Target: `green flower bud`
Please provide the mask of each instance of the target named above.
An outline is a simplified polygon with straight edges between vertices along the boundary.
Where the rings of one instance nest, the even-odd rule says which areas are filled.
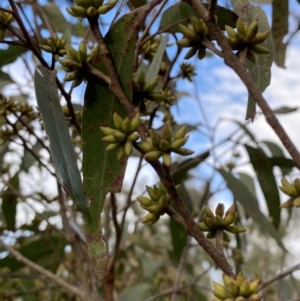
[[[126,154],[123,147],[120,147],[118,150],[117,156],[117,160],[120,161],[124,159],[126,155]]]
[[[157,205],[154,205],[147,207],[147,210],[151,213],[157,215],[161,212],[161,207]]]
[[[162,154],[162,152],[160,151],[151,151],[147,153],[146,153],[144,157],[147,161],[153,161],[158,160],[158,159]]]
[[[121,132],[123,131],[123,119],[116,113],[114,113],[113,116],[114,124],[117,130]]]
[[[236,234],[238,234],[246,231],[247,230],[242,227],[240,227],[236,225],[230,225],[226,227],[226,231]]]
[[[111,143],[106,147],[106,151],[111,151],[115,150],[120,147],[120,144],[118,143]]]
[[[186,127],[185,125],[183,126],[176,132],[174,136],[174,140],[177,140],[185,137],[186,133]]]
[[[154,205],[155,203],[150,199],[146,197],[141,196],[137,198],[137,199],[141,205],[145,206],[143,207],[148,207]]]
[[[137,113],[131,121],[131,126],[132,132],[137,131],[140,125],[141,121],[139,113]]]
[[[215,210],[215,214],[222,218],[224,214],[224,204],[220,203],[219,203],[216,208]]]
[[[250,289],[249,291],[250,284],[249,280],[244,280],[240,286],[239,289],[239,295],[245,297],[247,297],[250,293]]]
[[[198,223],[197,224],[198,228],[202,231],[207,232],[205,231],[210,231],[209,226],[208,228],[204,222],[200,222]]]
[[[123,132],[127,134],[128,134],[132,133],[131,122],[131,121],[127,116],[123,121],[122,126]]]
[[[115,137],[114,135],[108,135],[104,137],[103,136],[102,140],[109,143],[114,143],[118,142]]]
[[[129,157],[131,154],[133,150],[133,148],[132,141],[128,139],[127,140],[125,144],[124,149],[124,150],[127,157]]]
[[[248,43],[252,41],[255,37],[258,31],[258,19],[254,19],[250,25],[247,32],[246,36],[246,40]]]
[[[100,127],[100,131],[101,130],[103,134],[107,136],[108,135],[112,135],[114,134],[116,130],[108,127]]]
[[[172,163],[172,159],[169,153],[163,153],[163,161],[164,165],[169,167],[169,165],[170,167]]]

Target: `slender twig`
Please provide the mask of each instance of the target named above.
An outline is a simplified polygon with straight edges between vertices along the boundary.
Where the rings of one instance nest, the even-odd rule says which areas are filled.
[[[275,277],[264,282],[263,282],[259,288],[259,290],[262,290],[269,285],[291,274],[295,271],[300,270],[300,262],[292,267],[276,275]]]
[[[267,121],[279,138],[293,159],[299,170],[300,168],[300,154],[282,126],[260,91],[246,68],[233,53],[232,50],[219,27],[215,22],[215,20],[211,20],[209,16],[209,12],[201,2],[197,0],[184,0],[192,5],[194,9],[204,21],[210,30],[213,36],[216,40],[222,50],[224,57],[225,63],[235,71],[247,88],[250,95],[251,95],[262,111]]]
[[[190,248],[190,242],[191,238],[189,237],[188,236],[187,242],[184,248],[178,265],[176,277],[173,286],[173,292],[171,297],[171,301],[176,301],[177,294],[176,294],[178,289],[179,289],[180,280],[187,258],[188,252]]]
[[[19,252],[12,247],[3,242],[0,238],[0,246],[11,254],[17,261],[21,262],[27,266],[27,267],[44,276],[51,280],[60,286],[64,288],[69,291],[83,300],[85,300],[85,293],[78,288],[72,285],[71,285],[62,279],[58,277],[49,271],[36,264],[25,257]]]
[[[162,2],[160,7],[157,10],[149,23],[145,29],[140,40],[141,41],[146,37],[151,27],[155,21],[162,10],[166,4],[168,0],[163,0],[163,2]],[[136,47],[139,48],[139,47],[140,46]],[[139,46],[139,41],[138,44]]]
[[[217,6],[217,0],[210,0],[209,9],[208,7],[209,13],[209,17],[212,21],[213,20],[215,19],[215,15]]]
[[[87,70],[92,74],[103,80],[110,86],[111,84],[111,79],[106,75],[99,70],[94,67],[90,64],[86,63],[88,64],[85,65]]]

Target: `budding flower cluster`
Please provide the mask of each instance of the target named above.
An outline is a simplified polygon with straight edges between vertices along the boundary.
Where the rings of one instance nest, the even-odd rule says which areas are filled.
[[[151,39],[150,39],[143,44],[140,48],[141,55],[142,53],[144,57],[144,59],[151,61],[156,53],[161,42],[162,38],[162,36],[157,36]]]
[[[172,199],[164,185],[161,182],[158,187],[155,184],[153,188],[146,186],[146,189],[148,193],[150,198],[145,197],[141,196],[137,198],[138,202],[139,202],[141,207],[149,212],[142,220],[142,223],[149,225],[149,226],[152,225],[159,220],[160,216],[164,214],[164,208],[170,203]],[[175,189],[179,189],[180,185],[177,185]]]
[[[158,159],[162,156],[164,165],[169,166],[172,164],[171,152],[173,152],[185,156],[193,154],[193,151],[187,149],[182,147],[188,140],[189,136],[186,136],[186,126],[181,127],[173,136],[173,132],[170,121],[166,121],[163,127],[160,136],[155,130],[151,129],[149,131],[150,136],[146,138],[146,140],[138,144],[139,148],[145,153],[145,159],[149,161],[154,161]]]
[[[86,76],[86,73],[84,68],[86,63],[91,63],[97,55],[99,53],[99,49],[98,45],[93,48],[89,54],[87,52],[87,48],[86,44],[82,41],[79,45],[77,52],[72,46],[67,46],[66,49],[67,58],[58,59],[62,66],[62,69],[68,72],[64,80],[67,81],[73,81],[73,87],[76,87],[82,83]]]
[[[4,38],[6,33],[7,27],[10,23],[14,21],[14,19],[13,15],[9,13],[4,11],[0,11],[0,40],[1,42]]]
[[[226,38],[227,41],[233,50],[242,50],[247,48],[247,59],[253,63],[257,62],[256,61],[256,54],[269,54],[270,50],[264,46],[258,44],[263,43],[267,38],[271,30],[269,30],[262,32],[258,32],[258,26],[259,24],[258,19],[254,19],[250,25],[244,22],[238,17],[236,24],[237,30],[236,32],[232,27],[225,25],[225,29],[228,35]]]
[[[55,37],[51,37],[43,40],[43,42],[40,46],[41,49],[49,53],[52,53],[56,61],[58,60],[60,56],[64,56],[66,53],[66,44],[67,40],[63,36],[59,38],[57,36]]]
[[[138,103],[141,99],[144,99],[157,102],[160,103],[165,101],[167,97],[158,91],[155,91],[155,89],[158,84],[160,79],[159,75],[150,80],[150,81],[146,82],[145,73],[141,70],[134,79],[133,81],[134,91],[134,102]]]
[[[262,296],[256,292],[261,282],[260,278],[253,281],[249,279],[245,279],[242,272],[240,272],[235,279],[232,278],[224,274],[222,275],[223,279],[224,287],[223,285],[213,281],[213,286],[214,288],[212,292],[218,298],[212,301],[219,301],[223,300],[228,301],[260,301],[262,298]]]
[[[296,178],[293,184],[289,183],[286,179],[283,179],[281,180],[282,186],[279,186],[279,189],[284,193],[289,196],[290,196],[290,199],[282,204],[281,203],[280,208],[285,208],[300,207],[300,179],[298,178]]]
[[[109,11],[114,8],[117,3],[118,0],[112,0],[104,4],[103,5],[103,0],[74,0],[74,1],[76,5],[74,6],[68,7],[67,10],[72,16],[82,18],[92,17],[96,16],[100,14],[105,14]]]
[[[195,71],[195,66],[194,66],[191,64],[185,62],[180,65],[181,72],[180,75],[184,80],[185,78],[189,81],[192,82],[192,77],[196,75],[197,75]]]
[[[103,132],[104,136],[102,140],[110,144],[106,148],[107,151],[118,150],[117,154],[117,158],[119,162],[120,161],[127,157],[131,155],[133,148],[133,143],[140,137],[136,132],[140,124],[140,117],[138,113],[131,121],[127,116],[124,120],[116,113],[114,113],[113,118],[115,129],[107,127],[100,127],[100,130]]]
[[[176,42],[179,47],[191,47],[187,53],[184,58],[189,59],[197,54],[198,59],[201,60],[205,57],[206,53],[206,47],[202,43],[202,41],[207,40],[211,41],[211,34],[209,29],[203,21],[203,20],[197,18],[193,16],[191,19],[191,23],[188,24],[188,26],[181,24],[178,25],[180,31],[184,36],[184,38]]]
[[[201,231],[207,232],[209,233],[205,236],[209,239],[215,238],[216,232],[221,230],[223,233],[223,241],[228,242],[230,241],[229,235],[225,231],[236,234],[238,234],[247,231],[243,228],[234,224],[237,218],[238,214],[235,209],[234,203],[226,212],[224,217],[224,204],[219,203],[215,210],[215,215],[212,210],[205,206],[203,209],[204,214],[203,218],[203,222],[196,223]]]

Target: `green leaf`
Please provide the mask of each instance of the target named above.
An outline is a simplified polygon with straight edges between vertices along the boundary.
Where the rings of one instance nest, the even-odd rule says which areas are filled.
[[[165,35],[161,41],[159,46],[147,71],[145,75],[146,82],[148,82],[157,76],[159,72],[160,67],[162,62],[163,56],[165,52],[167,46],[168,40],[168,35]]]
[[[187,22],[193,16],[200,17],[189,4],[185,2],[180,1],[166,9],[163,14],[161,20],[159,29],[167,32],[174,33],[179,32],[178,25],[180,23]],[[235,13],[228,9],[217,5],[216,14],[218,17],[218,23],[221,29],[224,29],[226,24],[232,27],[235,27],[237,16]],[[207,7],[209,5],[203,4]]]
[[[275,239],[278,245],[284,250],[286,250],[282,242],[279,234],[274,227],[269,221],[266,217],[256,206],[257,202],[245,184],[240,180],[235,177],[229,172],[219,168],[220,175],[221,174],[227,183],[228,188],[230,189],[236,199],[240,202],[244,209],[253,219],[259,226],[262,232],[267,232],[271,237]]]
[[[24,172],[28,172],[29,168],[36,162],[37,162],[36,158],[32,155],[32,153],[25,149],[24,150],[24,154],[22,159],[22,163],[21,164],[20,169],[26,171]],[[32,147],[32,151],[36,154],[38,155],[39,151],[44,147],[37,141]]]
[[[34,281],[35,280],[30,279],[22,278],[24,279],[20,279],[20,286],[25,293],[26,291],[26,294],[23,294],[22,297],[22,301],[38,301],[38,294],[34,293],[35,289],[36,291],[36,287]],[[32,293],[28,293],[31,292],[32,290]]]
[[[192,169],[196,167],[205,160],[209,156],[209,152],[206,152],[202,154],[193,158],[188,159],[178,164],[176,161],[173,165],[172,163],[171,171],[173,179],[175,184],[180,184],[184,182],[184,181],[188,179],[188,172]]]
[[[23,256],[37,264],[38,264],[47,269],[50,269],[55,262],[55,255],[61,260],[64,252],[66,241],[60,237],[52,236],[48,238],[42,238],[34,239],[30,238],[26,239],[22,246],[17,249]],[[0,260],[0,268],[9,268],[10,272],[16,271],[24,267],[24,264],[18,261],[12,256],[8,255],[8,256]],[[49,255],[51,260],[45,260]]]
[[[1,49],[0,52],[0,59],[1,57],[0,63],[0,67],[4,66],[13,62],[20,56],[26,52],[27,50],[26,48],[19,46],[14,45],[10,45],[6,50]]]
[[[15,83],[14,82],[10,76],[10,75],[0,70],[0,89],[1,89],[5,86],[9,84]]]
[[[146,283],[141,283],[131,287],[121,294],[119,298],[120,298],[120,301],[128,301],[130,300],[141,301],[145,300],[151,296],[152,296],[151,288],[154,287],[150,284]]]
[[[8,187],[4,192],[4,194],[2,198],[2,202],[1,206],[2,212],[6,226],[6,229],[14,231],[15,229],[16,218],[17,200],[17,196],[13,190]],[[18,173],[12,177],[9,182],[9,183],[13,189],[17,192],[19,191],[19,175]]]
[[[35,77],[34,81],[35,85],[35,90],[37,101],[43,120],[46,132],[49,138],[51,151],[58,180],[64,188],[71,196],[76,205],[78,210],[87,215],[87,210],[88,202],[83,193],[81,178],[74,153],[74,149],[71,140],[68,126],[59,101],[59,97],[56,84],[56,75],[54,71],[51,71],[42,66],[39,66],[35,72]]]
[[[271,73],[270,69],[273,62],[273,52],[274,54],[272,38],[271,33],[267,39],[264,43],[260,44],[270,49],[270,54],[266,55],[257,55],[257,62],[254,64],[247,60],[247,65],[250,74],[257,86],[260,90],[262,92],[269,86],[271,77]],[[236,13],[237,13],[249,26],[254,19],[258,18],[259,22],[259,32],[268,31],[270,28],[267,17],[265,13],[261,7],[252,5],[246,0],[242,0],[236,1],[232,0],[232,5]],[[251,95],[249,95],[248,102],[247,106],[246,119],[251,119],[253,120],[256,114],[256,104],[254,100]]]
[[[270,141],[261,141],[263,144],[267,146],[267,147],[270,151],[272,155],[272,157],[270,159],[272,165],[275,166],[279,166],[281,170],[283,177],[291,172],[293,167],[295,167],[295,163],[292,160],[285,157],[284,152],[280,146]]]
[[[67,21],[61,12],[61,9],[54,3],[50,3],[46,4],[48,5],[40,6],[47,18],[47,21],[55,32],[58,32],[63,33],[67,40],[70,40],[71,36],[71,35],[80,36],[81,36],[77,26],[72,24]],[[46,29],[50,30],[49,29],[46,23],[43,19],[43,16],[39,10],[38,9],[37,13],[43,21],[42,26],[42,28]]]
[[[239,125],[241,129],[245,132],[253,142],[256,142],[255,136],[252,133],[247,127],[247,126],[236,120],[232,120]]]
[[[283,106],[279,108],[274,110],[274,112],[273,110],[274,114],[284,114],[291,113],[297,111],[298,111],[298,107],[291,107]]]
[[[172,218],[170,218],[170,227],[172,242],[173,249],[170,253],[171,258],[175,261],[176,266],[177,266],[180,260],[183,251],[185,247],[187,242],[188,236],[186,229],[180,224]]]
[[[102,141],[103,135],[98,127],[104,126],[114,127],[113,120],[113,113],[116,112],[121,116],[126,116],[124,109],[110,90],[107,84],[93,76],[90,76],[86,90],[84,103],[82,136],[83,140],[83,183],[85,193],[91,202],[89,209],[91,219],[86,221],[86,234],[88,242],[88,250],[95,273],[101,278],[105,270],[106,260],[106,249],[104,241],[102,240],[100,215],[103,209],[105,198],[108,192],[117,192],[121,190],[127,160],[120,162],[117,161],[116,151],[106,152],[107,144]],[[139,23],[140,13],[129,13],[118,20],[113,26],[105,38],[105,42],[108,47],[122,86],[130,102],[132,98],[132,82],[133,72],[132,67],[134,62],[135,48],[140,24]],[[96,66],[100,70],[106,72],[102,62]]]
[[[287,35],[288,31],[289,4],[289,1],[273,0],[272,20],[272,33],[274,45],[274,60],[276,64],[280,67],[285,68],[285,56],[287,44],[283,43],[283,38]]]
[[[254,148],[248,145],[244,145],[247,151],[252,165],[256,173],[258,180],[266,201],[268,208],[270,217],[272,218],[272,221],[275,228],[278,229],[280,222],[280,199],[279,192],[275,178],[273,172],[273,166],[270,161],[266,155],[262,150],[258,148]]]
[[[254,202],[253,202],[252,206],[253,205],[254,207],[255,205],[257,210],[261,210],[259,209],[259,205],[256,196],[255,186],[253,178],[247,174],[241,172],[237,174],[239,174],[239,178],[244,184],[247,188],[253,197]]]

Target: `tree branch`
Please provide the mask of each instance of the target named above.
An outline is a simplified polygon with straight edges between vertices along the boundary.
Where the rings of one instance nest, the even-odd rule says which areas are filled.
[[[62,279],[45,269],[40,266],[29,260],[16,250],[12,247],[8,245],[5,243],[0,239],[0,246],[10,253],[17,261],[21,262],[27,266],[29,268],[37,272],[38,273],[43,275],[57,284],[62,287],[63,287],[69,291],[83,300],[85,300],[85,293],[78,288],[74,286],[71,285]]]

